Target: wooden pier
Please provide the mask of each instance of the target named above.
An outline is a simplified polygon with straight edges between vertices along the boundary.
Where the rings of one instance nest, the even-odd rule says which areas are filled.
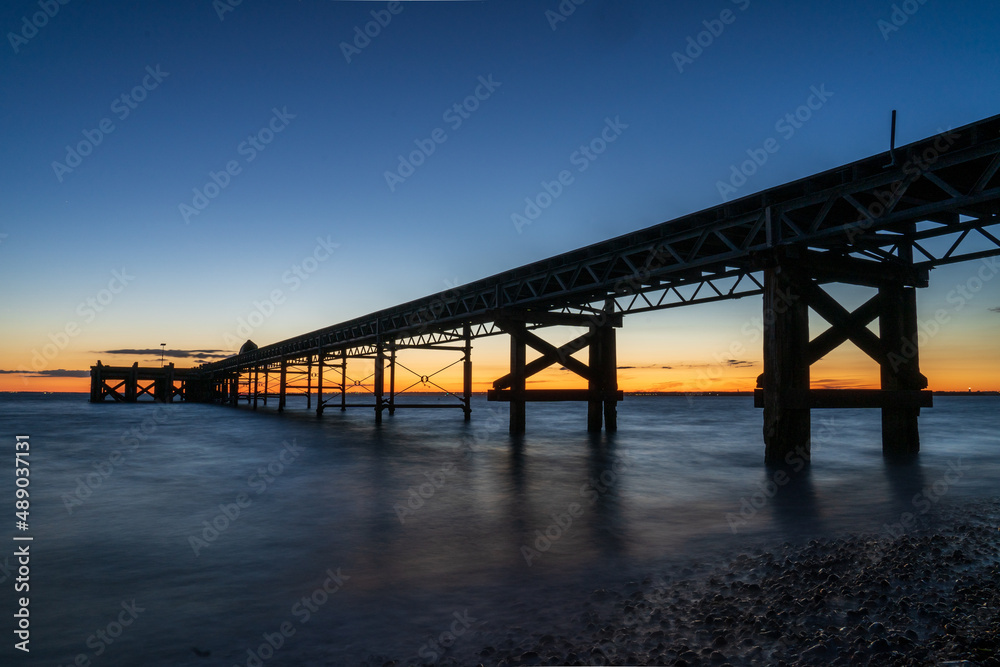
[[[510,338],[510,372],[494,381],[487,398],[510,403],[510,433],[524,433],[526,404],[533,401],[586,401],[588,430],[616,430],[618,401],[616,335],[625,315],[763,295],[763,371],[758,379],[754,405],[763,408],[765,460],[775,465],[809,457],[812,408],[875,408],[881,410],[883,451],[886,456],[909,456],[919,451],[918,414],[933,403],[920,367],[916,290],[927,286],[932,268],[958,262],[978,262],[971,275],[997,274],[993,258],[1000,255],[1000,115],[893,150],[736,200],[345,322],[210,363],[189,371],[177,389],[178,370],[93,367],[92,400],[132,401],[147,393],[169,402],[174,396],[232,404],[244,398],[253,405],[277,397],[279,411],[284,410],[288,393],[302,394],[319,416],[328,407],[371,409],[377,423],[400,408],[455,407],[471,418],[472,340],[501,334]],[[421,385],[439,389],[433,374],[409,369],[398,356],[407,349],[431,350],[453,355],[444,368],[463,363],[463,390],[442,404],[400,403],[396,373],[412,373]],[[810,366],[846,342],[855,345],[879,366],[881,389],[864,391],[811,389]],[[587,389],[531,390],[525,383],[530,376],[555,364],[587,380]],[[860,307],[848,311],[827,289],[834,283],[871,289],[871,297]],[[542,339],[536,330],[570,326],[575,337],[559,347]],[[375,371],[365,379],[351,377],[350,361],[371,360]],[[830,325],[814,337],[809,330],[810,310]],[[372,399],[347,403],[353,387],[365,389]],[[572,355],[585,351],[587,362]]]
[[[91,379],[90,402],[103,402],[110,397],[113,402],[134,403],[146,396],[152,401],[170,403],[176,398],[180,400],[203,400],[202,396],[191,396],[191,385],[196,384],[201,374],[197,369],[187,368],[175,368],[173,363],[160,367],[139,367],[138,363],[125,367],[104,366],[99,360],[96,365],[91,367]]]

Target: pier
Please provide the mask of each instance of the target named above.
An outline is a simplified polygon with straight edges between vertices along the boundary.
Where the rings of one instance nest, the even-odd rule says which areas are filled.
[[[919,451],[918,415],[933,404],[927,378],[920,372],[916,290],[927,286],[932,268],[958,262],[986,262],[1000,254],[995,227],[1000,221],[1000,115],[890,151],[653,226],[186,371],[179,392],[173,379],[158,379],[134,366],[128,379],[120,368],[93,367],[91,400],[132,401],[151,390],[140,388],[140,380],[151,383],[153,397],[230,403],[275,400],[281,412],[289,395],[305,395],[308,409],[372,409],[376,423],[399,409],[453,407],[471,418],[472,340],[498,335],[510,338],[510,371],[494,381],[487,399],[510,403],[510,433],[524,433],[527,404],[536,401],[576,401],[588,403],[587,429],[615,431],[621,391],[617,388],[616,334],[626,315],[754,296],[763,301],[763,370],[753,399],[762,412],[766,462],[780,465],[793,455],[808,459],[812,408],[864,408],[881,410],[883,453],[902,457]],[[441,352],[443,367],[462,363],[464,380],[462,393],[446,392],[449,402],[429,404],[398,402],[397,380],[403,371],[432,386],[433,375],[421,375],[403,366],[396,355],[407,348]],[[849,341],[880,366],[880,390],[811,390],[810,365]],[[587,389],[537,390],[527,388],[527,378],[556,363],[587,381]],[[842,306],[829,292],[834,283],[869,287],[871,298],[853,311]],[[558,346],[541,339],[536,330],[581,326],[587,331]],[[374,362],[373,375],[353,379],[349,363],[360,358]],[[371,401],[348,403],[351,387],[366,387]],[[827,322],[828,327],[814,336],[809,327],[810,310]],[[586,362],[570,356],[586,350]],[[540,355],[528,362],[528,347]]]
[[[137,363],[127,367],[104,366],[99,360],[96,365],[91,367],[91,379],[90,402],[102,402],[109,397],[115,402],[136,403],[145,395],[158,402],[170,403],[175,399],[184,400],[188,398],[187,386],[190,378],[200,376],[198,369],[182,368],[175,368],[173,363],[160,367],[139,367]]]

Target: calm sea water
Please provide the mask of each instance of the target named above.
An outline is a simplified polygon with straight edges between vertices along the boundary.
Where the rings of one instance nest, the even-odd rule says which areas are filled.
[[[527,436],[514,442],[500,407],[476,398],[472,422],[464,423],[458,410],[400,410],[377,428],[369,410],[328,410],[321,420],[293,401],[285,414],[205,405],[90,405],[84,395],[0,395],[0,433],[7,453],[0,496],[10,505],[0,572],[5,610],[0,657],[11,665],[15,571],[13,458],[15,435],[31,436],[31,664],[69,665],[81,655],[93,665],[219,665],[290,664],[352,664],[371,654],[401,659],[440,657],[430,641],[455,630],[456,651],[530,622],[529,630],[553,626],[592,591],[683,562],[772,540],[792,540],[851,531],[876,533],[899,522],[905,511],[930,521],[941,507],[995,494],[1000,486],[1000,399],[993,397],[941,397],[921,416],[922,453],[913,465],[886,465],[881,456],[878,411],[813,411],[813,466],[785,481],[762,466],[761,414],[747,397],[629,397],[619,406],[620,432],[589,436],[584,405],[529,404]]]

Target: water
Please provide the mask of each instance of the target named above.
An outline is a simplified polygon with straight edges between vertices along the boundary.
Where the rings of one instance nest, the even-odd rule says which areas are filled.
[[[813,411],[813,466],[788,480],[762,467],[761,414],[747,397],[630,397],[619,406],[619,432],[611,436],[586,434],[585,406],[574,404],[529,404],[528,433],[520,444],[510,440],[502,407],[475,399],[472,423],[463,423],[460,410],[401,410],[376,428],[370,410],[328,410],[321,420],[294,402],[285,414],[205,405],[90,405],[84,395],[0,396],[0,433],[9,454],[17,434],[31,435],[31,664],[69,665],[82,654],[93,665],[248,665],[263,644],[264,664],[354,664],[371,654],[401,659],[439,657],[429,641],[453,630],[460,635],[453,650],[473,649],[517,625],[529,629],[559,628],[562,618],[596,588],[760,543],[850,532],[879,533],[908,513],[927,521],[948,505],[995,495],[999,486],[997,397],[938,397],[921,418],[922,452],[916,464],[887,466],[881,458],[878,411]],[[13,610],[13,546],[3,550],[5,609]],[[12,504],[13,476],[7,473],[0,495]],[[10,619],[1,656],[13,656]],[[267,637],[281,647],[268,652]]]

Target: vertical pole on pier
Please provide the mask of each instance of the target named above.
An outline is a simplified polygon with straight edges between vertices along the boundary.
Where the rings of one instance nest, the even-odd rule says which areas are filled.
[[[525,433],[526,427],[526,403],[525,399],[526,381],[526,344],[523,337],[517,333],[524,333],[525,327],[524,322],[513,322],[510,326],[510,371],[511,377],[510,396],[510,415],[509,430],[510,434],[517,435]]]
[[[307,389],[306,393],[307,399],[307,409],[311,409],[312,395],[312,356],[310,353],[307,357]]]
[[[395,378],[396,352],[395,341],[390,341],[389,375],[389,390],[388,411],[390,416],[394,415],[395,409]]]
[[[376,344],[376,349],[374,375],[374,384],[373,391],[375,402],[375,418],[376,424],[380,424],[382,419],[384,388],[384,367],[385,357],[383,343],[380,338]]]
[[[281,360],[279,382],[279,395],[278,412],[282,413],[286,405],[286,392],[287,370],[287,359],[283,357]]]
[[[321,344],[318,349],[317,360],[318,369],[317,372],[317,404],[316,413],[318,417],[322,415],[324,408],[323,396],[324,370],[324,353]]]
[[[763,406],[765,453],[765,463],[778,466],[787,462],[786,457],[796,456],[808,462],[810,455],[810,411],[808,406],[810,382],[808,350],[809,339],[808,320],[808,307],[797,285],[808,278],[798,275],[788,267],[780,265],[764,269],[763,318],[764,331],[763,372],[758,381],[763,391]]]
[[[257,410],[258,405],[259,385],[259,366],[255,365],[253,373],[253,383],[252,402],[253,410]]]
[[[463,376],[463,412],[465,421],[470,421],[471,417],[472,372],[471,347],[471,326],[467,323],[463,325],[464,347]]]
[[[604,414],[605,428],[607,432],[613,432],[617,430],[617,369],[616,332],[611,323],[607,322],[602,328],[601,334],[602,388],[605,393],[604,404]],[[609,316],[614,312],[614,299],[609,299],[605,309]]]
[[[341,352],[342,357],[341,364],[341,412],[346,411],[346,383],[347,377],[346,373],[347,365],[347,352],[346,349]]]

